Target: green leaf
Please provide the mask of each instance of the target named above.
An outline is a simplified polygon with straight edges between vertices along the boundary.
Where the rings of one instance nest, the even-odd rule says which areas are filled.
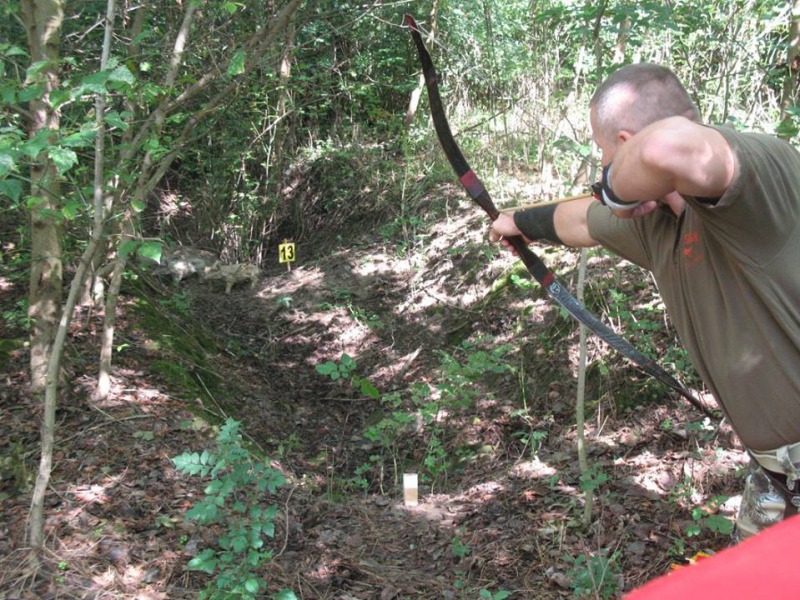
[[[8,57],[19,56],[27,56],[27,52],[22,48],[18,46],[11,45],[6,48],[3,54]]]
[[[713,514],[706,517],[706,523],[711,531],[724,535],[729,535],[732,533],[734,525],[732,521],[721,515]]]
[[[274,600],[298,600],[298,599],[294,592],[288,589],[284,589],[273,596]]]
[[[65,205],[61,207],[61,213],[67,220],[71,220],[75,218],[79,213],[82,207],[82,204],[76,200],[72,199],[65,203]]]
[[[5,153],[0,153],[0,177],[5,177],[14,169],[15,165],[15,161],[13,157],[9,154]]]
[[[17,91],[16,88],[9,85],[0,87],[0,103],[10,105],[15,104]]]
[[[129,123],[124,119],[130,117],[130,113],[124,112],[125,113],[120,113],[116,111],[111,111],[105,114],[104,120],[109,126],[117,128],[125,132],[129,127]]]
[[[224,2],[222,8],[227,12],[232,15],[234,13],[238,10],[239,4],[232,2],[228,1],[230,2]]]
[[[48,138],[49,132],[45,130],[38,131],[35,136],[25,141],[19,148],[24,155],[30,158],[37,158],[42,151],[49,146],[50,143]]]
[[[239,535],[234,537],[231,541],[231,547],[235,552],[240,553],[247,549],[249,547],[249,543],[245,535]]]
[[[46,60],[41,60],[35,62],[30,65],[26,71],[26,79],[30,80],[44,70],[48,66],[49,62]]]
[[[43,96],[45,89],[44,85],[40,84],[33,84],[22,89],[18,94],[18,101],[21,103],[29,102],[33,100],[38,100]]]
[[[78,162],[78,155],[72,150],[59,147],[51,147],[48,151],[49,156],[61,174],[66,172]]]
[[[0,180],[0,194],[7,196],[14,202],[19,202],[23,188],[22,183],[16,179],[6,179],[4,180]],[[0,155],[0,176],[4,175],[3,170],[3,159],[4,155]]]
[[[245,52],[240,50],[235,53],[231,60],[227,71],[228,75],[233,76],[241,75],[245,69],[245,62],[246,56]]]
[[[100,71],[89,75],[84,78],[73,91],[73,96],[78,97],[87,94],[103,94],[106,90],[106,83],[109,78],[109,73],[105,71]]]
[[[136,79],[126,65],[120,65],[108,74],[108,81],[113,82],[120,82],[128,84],[132,86],[136,83]]]
[[[246,581],[244,585],[247,592],[254,594],[258,593],[261,587],[261,582],[257,579],[251,578]]]
[[[70,90],[62,89],[59,89],[51,91],[49,99],[51,104],[54,108],[59,108],[65,103],[72,99],[72,95]]]
[[[137,254],[141,257],[149,259],[157,263],[161,263],[162,249],[162,245],[160,241],[149,241],[141,244],[137,250]]]
[[[125,240],[119,247],[118,252],[119,256],[123,258],[128,256],[136,249],[139,244],[138,240]],[[187,457],[189,455],[182,455],[173,460],[183,459],[183,457]]]
[[[96,136],[96,132],[93,125],[88,127],[84,128],[77,132],[70,134],[61,140],[61,145],[74,148],[89,147],[93,145]]]
[[[361,380],[361,391],[365,394],[374,399],[377,399],[380,395],[379,390],[368,380]]]
[[[189,570],[196,570],[204,572],[210,575],[214,573],[217,564],[216,553],[211,549],[205,549],[189,561],[188,566]]]
[[[333,373],[338,371],[337,365],[332,361],[326,361],[325,363],[316,365],[315,370],[320,374],[329,376]]]

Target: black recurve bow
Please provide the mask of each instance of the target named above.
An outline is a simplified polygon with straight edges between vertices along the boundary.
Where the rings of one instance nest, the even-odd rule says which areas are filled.
[[[571,316],[584,325],[646,373],[662,382],[688,400],[691,404],[709,417],[717,417],[691,393],[657,363],[639,351],[608,326],[596,317],[561,285],[547,266],[528,246],[520,236],[506,237],[528,270],[551,297],[567,311]],[[493,222],[500,214],[483,184],[469,166],[453,136],[446,117],[438,87],[438,75],[415,20],[411,15],[406,15],[404,20],[409,29],[417,48],[425,79],[433,123],[440,143],[446,156],[468,194],[486,213]]]

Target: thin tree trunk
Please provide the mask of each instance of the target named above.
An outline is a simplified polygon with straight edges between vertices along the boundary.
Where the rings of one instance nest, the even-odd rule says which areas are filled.
[[[95,392],[95,399],[106,399],[110,391],[113,345],[116,323],[116,311],[121,280],[127,263],[127,255],[121,255],[117,251],[111,282],[106,297],[102,338],[101,343],[97,386]],[[168,90],[173,87],[186,49],[189,35],[198,4],[190,1],[186,6],[183,20],[175,40],[164,82],[164,88]],[[157,164],[153,159],[152,153],[147,152],[143,159],[139,177],[133,193],[132,207],[145,198],[148,190],[148,183],[154,171],[163,173],[157,168],[165,163]],[[124,242],[135,239],[136,209],[127,209],[121,223],[123,234],[120,239]],[[160,135],[167,113],[157,109],[151,131],[156,136]],[[103,157],[96,159],[102,161]]]
[[[55,419],[58,396],[58,382],[64,345],[75,306],[80,295],[85,277],[93,263],[95,255],[101,247],[104,225],[104,198],[102,186],[103,178],[102,160],[103,156],[103,126],[104,100],[100,95],[96,103],[97,120],[99,126],[96,147],[94,209],[94,222],[90,241],[81,258],[56,330],[47,366],[45,385],[44,413],[41,438],[41,454],[39,467],[32,497],[28,528],[28,535],[31,546],[37,552],[44,546],[44,501],[52,470],[55,441]],[[109,0],[108,11],[108,20],[101,63],[103,68],[109,59],[111,37],[110,25],[114,10],[114,0]]]
[[[35,160],[30,170],[32,207],[30,216],[31,254],[32,261],[29,291],[29,316],[32,322],[30,341],[31,388],[34,393],[41,393],[45,387],[49,360],[61,312],[63,274],[60,224],[55,217],[60,207],[61,195],[56,167],[43,150]],[[60,86],[57,70],[61,27],[63,19],[63,7],[60,0],[24,0],[21,5],[21,15],[26,28],[31,60],[32,64],[43,61],[47,65],[35,76],[44,89],[42,96],[30,102],[29,136],[33,137],[46,130],[57,131],[60,125],[60,114],[50,105],[50,93]]]
[[[95,142],[94,197],[94,205],[95,209],[93,239],[96,239],[99,247],[104,228],[107,196],[105,190],[105,160],[104,143],[105,127],[104,123],[105,101],[102,95],[98,95],[96,102],[96,117],[97,136]],[[106,398],[110,389],[110,378],[113,341],[113,334],[115,323],[116,299],[119,289],[119,284],[115,287],[115,281],[112,277],[112,283],[107,295],[107,302],[100,353],[98,382],[95,394],[97,398],[102,399]],[[100,67],[103,71],[107,66],[110,53],[111,40],[114,26],[116,7],[115,0],[108,0],[104,41]],[[94,260],[89,264],[96,264]]]
[[[591,472],[591,468],[588,461],[588,454],[585,443],[585,388],[586,374],[587,332],[586,326],[581,323],[579,327],[579,355],[578,376],[576,398],[576,414],[577,450],[581,474],[587,478]],[[588,252],[586,248],[582,248],[580,256],[579,273],[577,293],[579,302],[583,302]],[[585,492],[584,504],[583,523],[587,527],[591,522],[593,506],[593,490],[588,488]]]
[[[41,458],[32,496],[28,527],[28,536],[31,547],[38,551],[44,546],[44,500],[52,469],[55,432],[55,417],[56,413],[59,375],[65,341],[74,308],[80,295],[82,283],[92,259],[99,246],[99,239],[93,237],[83,254],[71,284],[67,300],[55,336],[46,376],[45,398],[41,442]]]
[[[273,138],[273,143],[275,168],[279,173],[283,169],[282,165],[291,133],[289,126],[285,121],[293,101],[291,90],[289,86],[291,76],[295,30],[294,17],[289,23],[284,40],[284,46],[278,71],[280,91],[277,106]]]
[[[797,93],[800,75],[800,0],[794,0],[793,8],[790,14],[790,22],[789,37],[787,51],[787,73],[784,83],[781,100],[781,120],[786,121],[792,118],[786,110],[796,105],[798,100]]]
[[[631,19],[626,16],[620,27],[614,49],[613,64],[619,64],[623,62],[625,58],[625,54],[628,36],[630,31],[631,23]]]
[[[417,86],[412,92],[409,102],[405,119],[405,127],[408,128],[413,120],[417,112],[422,93],[425,87],[425,81],[424,74],[420,73]],[[437,25],[438,7],[439,0],[434,0],[430,14],[431,25],[426,39],[426,43],[429,47],[434,43]]]

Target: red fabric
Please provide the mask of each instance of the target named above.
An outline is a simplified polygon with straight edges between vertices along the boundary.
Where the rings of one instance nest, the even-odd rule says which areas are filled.
[[[652,581],[625,596],[623,600],[761,600],[797,600],[800,596],[800,523],[800,516],[794,516],[761,533],[696,564],[679,569]]]

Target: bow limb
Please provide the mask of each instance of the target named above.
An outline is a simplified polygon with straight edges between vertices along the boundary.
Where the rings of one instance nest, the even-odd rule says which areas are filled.
[[[488,192],[469,165],[455,140],[447,120],[438,86],[438,76],[429,53],[414,18],[407,14],[404,19],[409,28],[418,51],[424,74],[431,112],[437,136],[448,160],[468,193],[486,212],[492,221],[500,215]]]
[[[406,15],[404,19],[409,28],[417,49],[424,74],[431,112],[436,133],[445,154],[468,194],[486,213],[493,222],[501,213],[496,207],[488,191],[469,165],[455,140],[446,117],[438,85],[438,77],[434,65],[415,20],[411,15]],[[552,282],[553,276],[544,264],[529,248],[521,236],[514,236],[507,239],[528,269],[541,284],[546,287]]]

